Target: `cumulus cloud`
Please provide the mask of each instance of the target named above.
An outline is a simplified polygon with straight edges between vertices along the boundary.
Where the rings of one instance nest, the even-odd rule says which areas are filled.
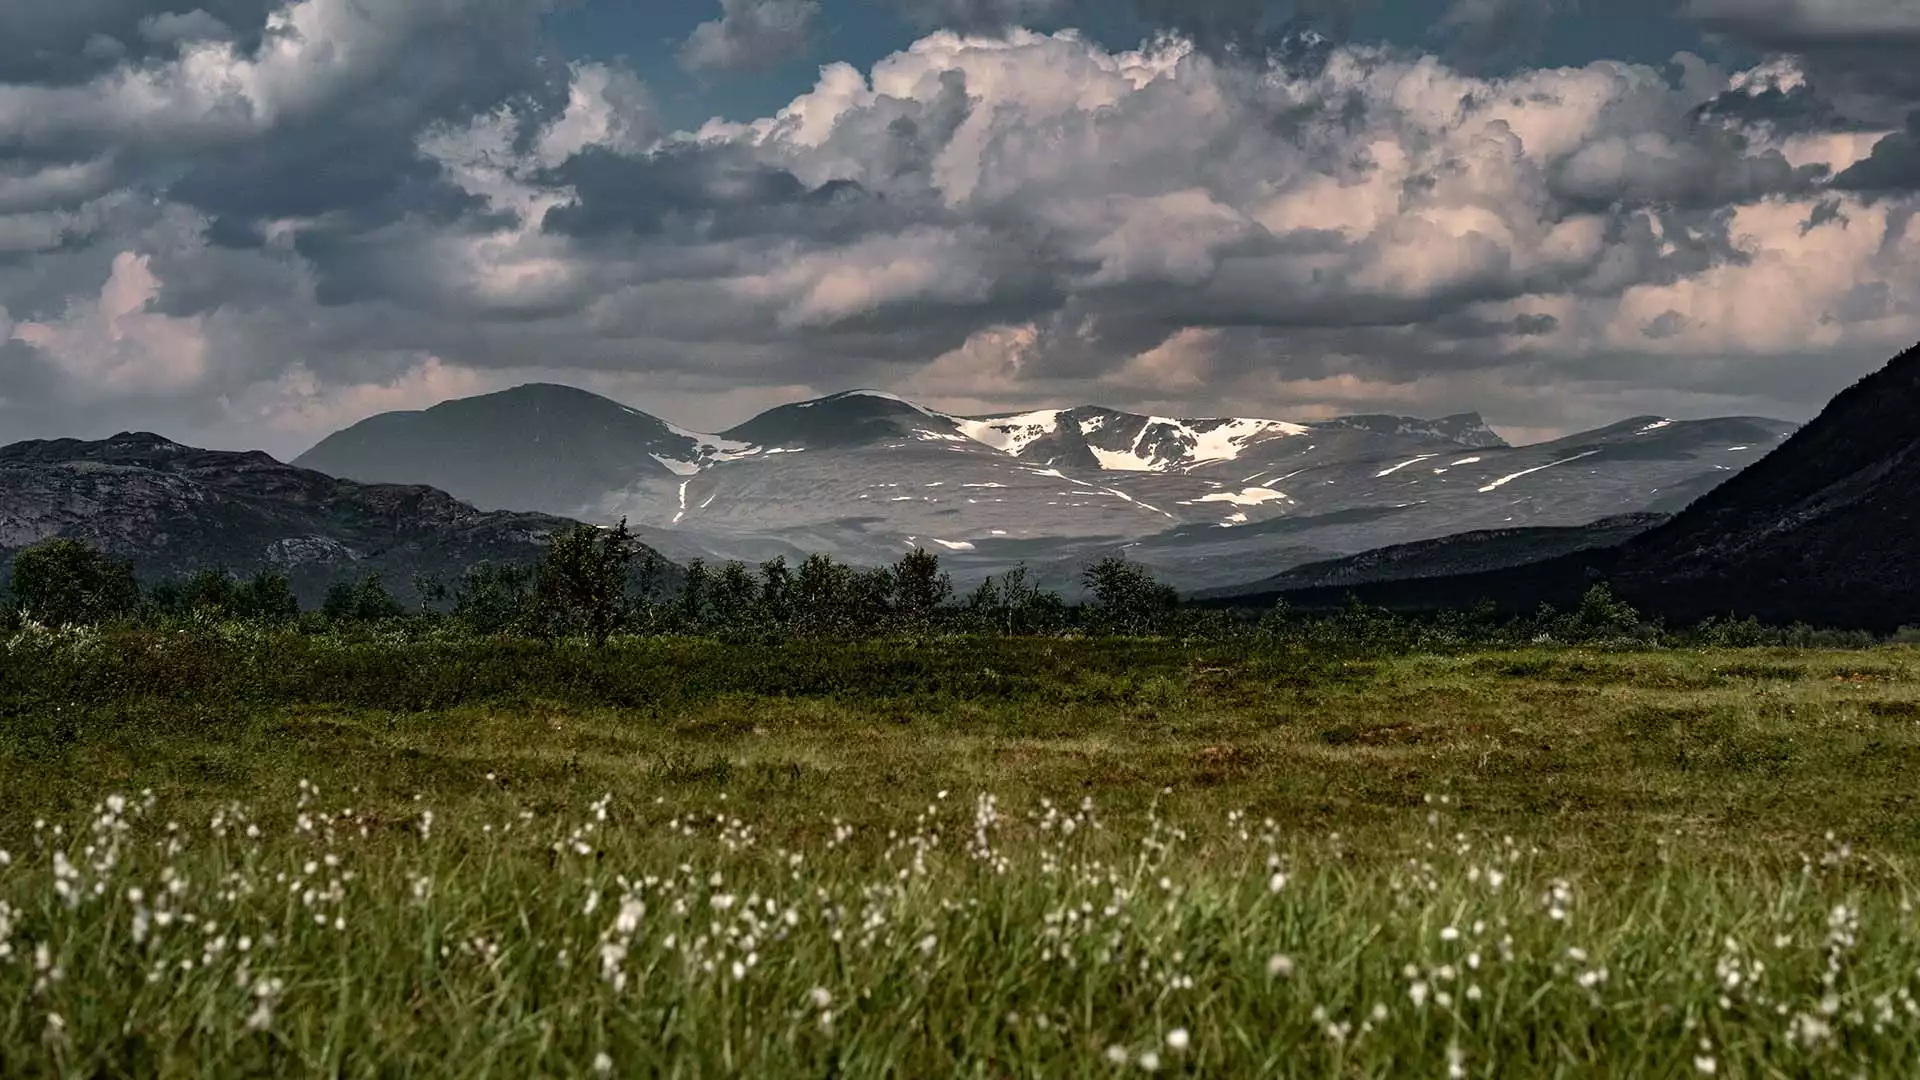
[[[12,324],[10,338],[31,345],[74,379],[106,391],[122,393],[172,390],[193,386],[205,375],[209,348],[198,317],[173,318],[150,310],[161,284],[149,267],[149,258],[127,250],[115,256],[109,276],[96,297],[76,300],[60,318],[51,322],[19,321]]]
[[[771,67],[802,54],[810,44],[813,24],[820,11],[818,0],[721,0],[722,17],[698,25],[681,48],[680,61],[689,70],[699,72],[734,72]]]
[[[671,131],[636,71],[545,56],[534,33],[535,0],[298,0],[256,13],[207,3],[231,38],[173,37],[166,49],[39,80],[0,74],[0,400],[0,437],[148,417],[149,426],[265,443],[282,451],[359,415],[546,376],[603,388],[684,423],[720,427],[784,396],[880,384],[979,410],[1098,396],[1116,405],[1320,417],[1343,411],[1486,412],[1497,422],[1546,433],[1642,412],[1807,412],[1844,381],[1920,337],[1908,114],[1885,117],[1828,93],[1819,63],[1783,58],[1732,73],[1687,56],[1668,69],[1616,62],[1488,76],[1405,48],[1321,41],[1310,56],[1208,45],[1283,26],[1264,3],[1189,5],[1194,32],[1115,51],[1074,32],[933,33],[864,69],[840,62],[770,115]],[[1295,12],[1336,29],[1345,6]]]
[[[206,41],[223,41],[233,38],[233,31],[221,20],[203,9],[197,8],[187,12],[162,12],[142,18],[138,25],[139,35],[148,42],[160,46]]]

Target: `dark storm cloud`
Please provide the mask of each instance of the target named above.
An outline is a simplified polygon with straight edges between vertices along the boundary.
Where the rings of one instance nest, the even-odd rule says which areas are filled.
[[[715,227],[724,235],[739,235],[742,230],[736,219],[761,220],[783,207],[806,201],[811,193],[790,171],[760,162],[736,147],[673,147],[638,158],[593,147],[569,159],[549,174],[552,182],[571,188],[575,200],[548,211],[543,222],[548,231],[589,239],[619,232],[649,236],[665,233],[675,221],[699,222],[702,228]],[[831,206],[837,194],[828,190],[817,196],[820,203]],[[847,195],[857,198],[857,185]]]
[[[1870,156],[1854,164],[1833,179],[1833,187],[1844,190],[1872,192],[1920,191],[1920,109],[1909,114],[1905,131],[1889,134],[1876,143]]]
[[[1819,95],[1836,104],[1843,114],[1882,123],[1899,115],[1906,105],[1920,104],[1920,67],[1912,61],[1920,47],[1920,6],[1898,0],[1688,0],[1680,9],[1704,28],[1763,51],[1796,54]]]
[[[192,8],[159,10],[154,0],[9,0],[0,6],[0,83],[72,84],[115,69],[121,63],[143,61],[172,54],[183,41],[202,40],[217,33],[247,49],[258,46],[268,12],[279,5],[270,0],[191,0]]]
[[[1629,137],[1592,145],[1558,165],[1551,180],[1554,190],[1571,204],[1592,210],[1611,205],[1640,206],[1674,206],[1697,209],[1750,201],[1770,195],[1794,195],[1812,191],[1828,178],[1831,169],[1820,163],[1794,167],[1779,151],[1770,149],[1753,153],[1739,135],[1711,128],[1691,132],[1689,137],[1652,143]]]
[[[1750,125],[1766,125],[1780,131],[1793,132],[1868,130],[1876,125],[1864,119],[1845,115],[1811,86],[1804,85],[1786,89],[1776,86],[1755,91],[1747,89],[1724,91],[1699,107],[1700,118]]]

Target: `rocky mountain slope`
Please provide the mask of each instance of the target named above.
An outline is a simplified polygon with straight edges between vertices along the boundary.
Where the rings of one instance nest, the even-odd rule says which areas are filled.
[[[1917,345],[1834,398],[1820,414],[1766,458],[1708,494],[1664,526],[1626,545],[1612,576],[1627,596],[1681,620],[1732,611],[1772,621],[1793,621],[1889,629],[1920,622],[1920,349]]]
[[[952,415],[879,391],[854,391],[777,407],[719,435],[699,435],[582,391],[536,386],[370,419],[321,443],[295,463],[363,480],[429,483],[482,506],[541,511],[603,522],[622,516],[660,531],[673,555],[753,559],[820,551],[855,562],[884,562],[917,545],[942,553],[962,581],[1023,562],[1064,585],[1090,557],[1122,550],[1186,589],[1232,585],[1326,558],[1472,530],[1581,525],[1612,515],[1676,510],[1772,448],[1793,426],[1756,417],[1678,422],[1647,416],[1541,445],[1510,447],[1478,417],[1357,416],[1312,423],[1256,418],[1172,418],[1087,406],[978,417]]]
[[[357,483],[281,463],[264,454],[197,450],[148,433],[124,433],[102,441],[37,440],[0,447],[0,562],[17,549],[51,537],[71,537],[132,560],[139,575],[149,581],[169,579],[202,567],[223,566],[242,575],[266,568],[286,573],[304,603],[314,604],[332,582],[377,571],[402,594],[416,572],[453,577],[479,562],[531,562],[542,556],[548,535],[573,523],[541,513],[483,512],[431,487]]]

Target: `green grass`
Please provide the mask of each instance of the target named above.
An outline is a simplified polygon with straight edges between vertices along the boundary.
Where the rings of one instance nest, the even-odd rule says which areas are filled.
[[[689,640],[623,640],[603,650],[513,642],[309,638],[220,632],[19,638],[0,662],[0,968],[0,1075],[592,1075],[602,1053],[615,1075],[1102,1076],[1159,1069],[1207,1075],[1549,1075],[1906,1076],[1920,1063],[1920,926],[1912,913],[1920,851],[1913,778],[1920,748],[1920,650],[1534,651],[1347,657],[1214,643],[948,640],[740,648]]]

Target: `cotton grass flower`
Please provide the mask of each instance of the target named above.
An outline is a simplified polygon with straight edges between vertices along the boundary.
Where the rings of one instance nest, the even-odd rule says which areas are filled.
[[[1185,1051],[1190,1043],[1190,1034],[1186,1028],[1175,1028],[1167,1033],[1165,1041],[1168,1048],[1177,1052]]]

